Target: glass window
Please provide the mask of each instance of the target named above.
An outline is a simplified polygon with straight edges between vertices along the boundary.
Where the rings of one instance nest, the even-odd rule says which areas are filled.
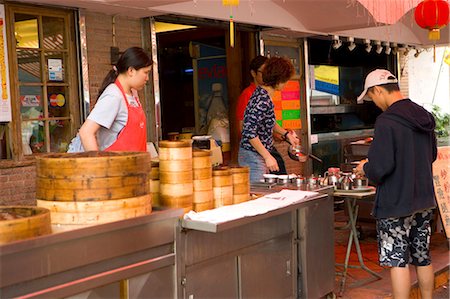
[[[44,107],[42,93],[42,87],[36,86],[20,86],[20,109],[22,117],[22,120],[34,119],[38,119],[43,117],[44,113]]]
[[[47,49],[61,49],[65,48],[64,35],[64,18],[43,16],[42,18],[43,38],[43,47]]]
[[[50,86],[47,88],[48,106],[48,113],[49,111],[48,118],[57,117],[68,117],[70,116],[68,104],[68,93],[66,92],[67,88],[63,86]]]
[[[40,48],[39,42],[38,29],[38,17],[33,15],[24,14],[20,14],[16,13],[15,16],[15,21],[14,26],[15,30],[16,46],[18,48]]]
[[[41,70],[40,55],[39,51],[35,50],[17,50],[18,68],[18,78],[21,83],[28,83],[26,82],[32,83],[41,82]]]
[[[70,135],[71,133],[70,122],[67,120],[54,120],[49,122],[50,138],[50,152],[66,152],[72,136]]]
[[[64,74],[65,66],[64,68],[65,62],[65,57],[64,53],[58,52],[46,52],[45,55],[45,60],[47,72],[46,78],[48,82],[64,82],[65,80]]]
[[[71,115],[69,99],[77,99],[77,88],[71,84],[76,84],[77,70],[68,68],[68,59],[75,59],[76,53],[72,52],[70,31],[66,31],[67,24],[73,22],[72,15],[74,11],[54,9],[21,7],[19,12],[13,7],[10,15],[14,15],[14,31],[16,39],[15,50],[18,68],[16,70],[19,81],[15,91],[18,100],[15,107],[20,107],[21,119],[22,147],[24,155],[30,155],[34,153],[55,152],[65,152],[72,135],[73,126],[71,122]]]

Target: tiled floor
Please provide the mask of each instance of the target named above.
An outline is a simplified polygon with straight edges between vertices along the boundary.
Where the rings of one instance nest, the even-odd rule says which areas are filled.
[[[359,221],[357,226],[360,233],[360,244],[365,265],[383,278],[374,280],[372,276],[362,269],[355,269],[349,268],[344,291],[340,293],[340,284],[342,276],[336,274],[335,289],[334,293],[340,298],[363,299],[392,298],[389,272],[389,268],[383,268],[378,265],[378,256],[376,238],[375,223],[368,221],[365,222]],[[448,298],[448,281],[448,277],[450,253],[448,241],[443,233],[434,233],[431,242],[431,254],[435,273],[439,274],[440,280],[437,286],[438,290],[435,291],[434,299]],[[348,231],[335,231],[335,254],[337,263],[344,263],[345,255],[347,249]],[[346,217],[342,211],[338,211],[335,216],[337,226],[343,225],[346,221]],[[358,259],[354,245],[350,257],[349,265],[359,265]],[[413,287],[417,283],[415,272],[411,269],[411,278]],[[343,267],[336,266],[336,272],[342,271]],[[416,298],[415,292],[412,292],[411,298]]]

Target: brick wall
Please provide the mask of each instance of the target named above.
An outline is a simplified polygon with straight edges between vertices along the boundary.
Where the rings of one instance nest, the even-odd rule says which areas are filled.
[[[104,78],[111,69],[110,53],[110,49],[113,45],[113,16],[91,12],[85,13],[87,49],[90,95],[91,102],[97,98],[98,92]],[[137,46],[142,47],[141,28],[141,19],[115,16],[115,35],[116,45],[121,52],[132,46]]]
[[[35,193],[36,175],[36,171],[34,162],[20,162],[2,161],[0,169],[0,205],[36,205]]]

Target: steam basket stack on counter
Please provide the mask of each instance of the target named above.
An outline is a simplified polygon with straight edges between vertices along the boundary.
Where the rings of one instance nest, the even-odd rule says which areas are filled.
[[[146,215],[152,212],[152,197],[150,191],[149,176],[151,164],[150,163],[150,154],[142,152],[83,152],[85,153],[59,154],[53,154],[37,157],[36,169],[37,173],[36,194],[38,207],[49,209],[51,213],[51,221],[53,230],[68,230],[80,227],[94,225]]]
[[[249,200],[251,198],[250,194],[249,171],[248,167],[212,167],[212,151],[207,149],[192,149],[192,140],[177,140],[173,141],[161,141],[159,144],[159,171],[156,170],[157,162],[152,160],[151,180],[150,181],[153,199],[160,198],[159,203],[161,207],[183,208],[185,213],[191,210],[198,212]]]

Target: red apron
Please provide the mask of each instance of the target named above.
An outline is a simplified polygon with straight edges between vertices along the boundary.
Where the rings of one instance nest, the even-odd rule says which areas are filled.
[[[138,107],[133,107],[129,105],[126,95],[123,88],[118,80],[116,80],[115,83],[120,90],[124,98],[128,111],[128,118],[126,124],[119,134],[117,139],[112,145],[105,149],[105,151],[147,151],[146,118],[143,110],[139,100],[135,98],[138,104]]]

